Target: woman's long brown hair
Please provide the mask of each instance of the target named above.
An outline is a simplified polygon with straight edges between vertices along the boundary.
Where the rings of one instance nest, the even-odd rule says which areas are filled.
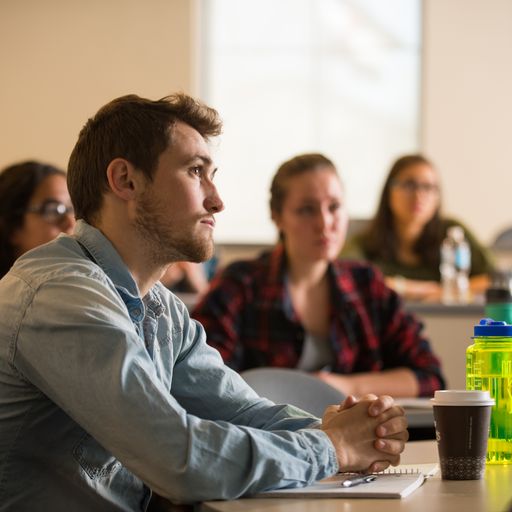
[[[420,154],[404,156],[395,161],[388,174],[381,194],[377,211],[368,228],[362,235],[361,241],[364,252],[370,260],[376,260],[393,261],[397,259],[398,238],[396,233],[393,214],[390,207],[390,191],[394,182],[403,170],[413,165],[423,164],[433,167],[430,161]],[[439,253],[443,235],[439,204],[432,218],[427,222],[413,248],[414,253],[418,256],[421,262],[430,265],[438,265],[440,258]]]

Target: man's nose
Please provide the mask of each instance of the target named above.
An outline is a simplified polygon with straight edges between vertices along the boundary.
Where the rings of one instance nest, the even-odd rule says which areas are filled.
[[[215,186],[213,184],[211,193],[209,193],[205,200],[205,207],[208,212],[213,213],[217,213],[224,210],[224,204]]]

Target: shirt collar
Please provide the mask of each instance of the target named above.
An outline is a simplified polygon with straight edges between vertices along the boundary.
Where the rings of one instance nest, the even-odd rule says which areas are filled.
[[[345,272],[342,264],[338,260],[330,262],[327,269],[327,273],[331,289],[334,294],[334,300],[337,302],[351,302],[357,299],[358,292],[350,272]],[[284,300],[288,308],[292,308],[291,303],[286,297],[286,271],[287,261],[285,248],[283,243],[279,241],[269,254],[270,262],[268,278],[270,283],[283,288]]]
[[[269,281],[273,284],[284,283],[285,279],[287,263],[286,251],[282,242],[278,242],[270,253]],[[330,262],[327,271],[330,279],[340,283],[344,287],[350,288],[346,291],[351,291],[353,287],[353,284],[344,274],[341,267]]]
[[[96,263],[109,277],[120,292],[133,298],[140,298],[140,293],[136,283],[128,268],[108,238],[104,236],[101,231],[82,220],[79,220],[76,225],[74,233],[76,240],[84,246],[93,258]]]
[[[286,270],[286,255],[283,243],[277,243],[270,253],[269,281],[274,284],[284,283],[284,278]]]

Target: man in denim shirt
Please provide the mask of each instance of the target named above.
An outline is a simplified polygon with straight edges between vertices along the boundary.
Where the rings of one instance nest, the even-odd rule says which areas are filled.
[[[83,128],[69,162],[68,183],[78,221],[74,235],[65,235],[22,256],[0,283],[0,510],[33,511],[83,511],[146,510],[153,493],[181,503],[212,499],[227,499],[275,488],[304,486],[341,470],[381,469],[397,462],[407,437],[405,417],[390,397],[349,398],[343,406],[328,407],[322,422],[292,406],[279,406],[256,395],[236,373],[224,366],[218,353],[206,344],[203,327],[191,319],[183,303],[157,282],[170,263],[178,261],[203,261],[212,255],[215,214],[224,208],[213,181],[215,170],[206,141],[220,132],[221,124],[215,111],[181,93],[156,102],[129,95],[106,104]]]

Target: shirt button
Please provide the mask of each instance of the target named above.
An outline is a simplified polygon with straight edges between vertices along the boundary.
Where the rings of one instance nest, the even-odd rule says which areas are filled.
[[[131,318],[136,321],[141,321],[143,317],[142,312],[142,310],[138,307],[134,307],[129,310]]]

